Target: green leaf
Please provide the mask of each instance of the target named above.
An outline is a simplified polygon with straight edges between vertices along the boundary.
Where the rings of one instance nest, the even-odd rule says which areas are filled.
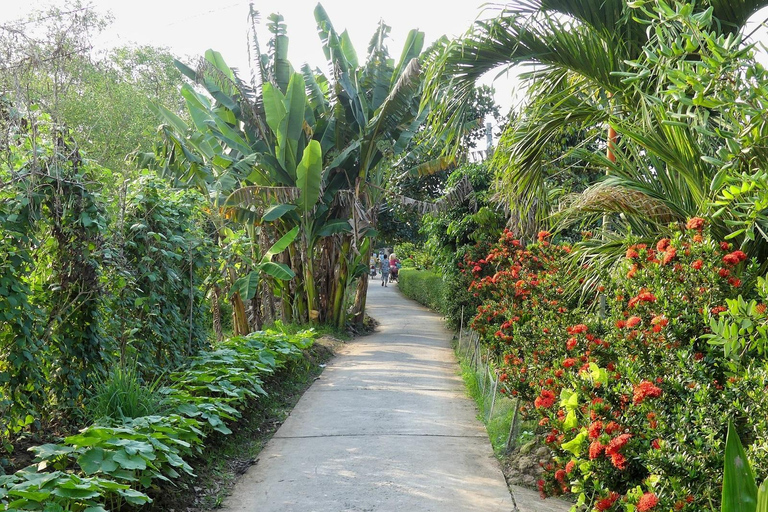
[[[287,281],[295,277],[295,274],[289,267],[282,263],[268,261],[260,264],[260,269],[265,273],[277,279],[283,280]]]
[[[353,230],[348,219],[332,219],[327,222],[318,230],[317,235],[319,237],[323,237],[328,236],[339,233],[349,233]]]
[[[129,503],[133,505],[144,505],[152,500],[145,494],[133,489],[126,489],[118,491],[121,496]]]
[[[295,210],[298,206],[291,204],[279,204],[271,207],[267,209],[264,213],[262,217],[262,222],[272,222],[279,219],[284,215],[289,212]]]
[[[307,100],[303,76],[299,73],[294,73],[291,77],[284,101],[286,114],[277,133],[278,141],[278,157],[286,171],[293,177],[297,171],[296,169],[299,147],[299,141],[302,136]]]
[[[232,294],[237,293],[240,295],[242,300],[246,301],[252,299],[258,291],[259,279],[260,279],[258,270],[254,270],[247,275],[237,279],[232,287]]]
[[[583,430],[575,438],[568,442],[562,444],[561,448],[573,454],[574,456],[579,457],[581,453],[584,439],[587,437],[587,432]]]
[[[563,423],[563,427],[566,431],[576,427],[578,423],[576,414],[574,410],[570,410],[567,415]]]
[[[263,84],[262,89],[262,95],[267,123],[272,132],[277,136],[284,119],[287,114],[284,101],[285,97],[281,91],[268,82]],[[282,165],[283,161],[278,157]]]
[[[146,460],[140,455],[129,455],[123,450],[119,450],[114,454],[113,458],[123,469],[132,470],[145,470],[147,467]]]
[[[763,482],[758,488],[757,501],[756,512],[768,512],[768,477]]]
[[[101,470],[104,459],[105,452],[103,448],[99,447],[94,447],[85,452],[77,458],[77,462],[86,475],[91,475]],[[115,466],[112,470],[117,469],[117,464],[112,460],[109,461]]]
[[[575,410],[578,406],[578,400],[579,396],[577,392],[565,388],[561,390],[560,399],[560,406],[570,411]]]
[[[318,201],[320,196],[322,165],[322,150],[318,141],[312,139],[307,146],[304,151],[302,159],[296,170],[296,176],[297,186],[301,191],[298,201],[298,206],[305,214],[310,212]]]
[[[262,260],[262,264],[270,261],[273,256],[282,252],[294,241],[298,234],[299,230],[299,226],[296,226],[290,231],[284,235],[267,251]]]
[[[754,475],[741,442],[732,421],[730,421],[726,440],[724,469],[722,493],[722,510],[728,512],[755,512],[757,503],[757,488]]]

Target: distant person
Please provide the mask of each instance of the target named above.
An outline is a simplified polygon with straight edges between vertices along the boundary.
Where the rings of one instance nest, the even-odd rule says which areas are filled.
[[[398,279],[398,275],[400,266],[400,261],[393,252],[389,257],[389,265],[391,277],[393,281]]]
[[[382,286],[387,287],[388,279],[389,281],[390,265],[389,260],[387,255],[385,254],[381,262],[381,268],[382,280],[381,282]]]

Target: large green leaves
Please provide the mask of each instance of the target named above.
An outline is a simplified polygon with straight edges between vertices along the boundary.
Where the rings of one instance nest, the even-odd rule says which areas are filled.
[[[285,96],[279,88],[269,83],[263,85],[262,91],[267,124],[275,135],[277,142],[275,150],[277,160],[293,179],[295,177],[299,145],[305,120],[305,112],[307,101],[302,74],[294,73],[291,77]]]
[[[312,210],[319,199],[323,165],[322,158],[322,152],[319,141],[311,140],[304,151],[303,156],[296,170],[296,183],[301,192],[298,202],[299,208],[306,214]]]
[[[729,424],[726,442],[722,497],[722,512],[755,512],[757,503],[757,487],[755,481],[755,477],[732,421]]]
[[[294,241],[297,236],[299,231],[299,227],[297,226],[287,233],[280,238],[265,254],[261,262],[264,263],[271,260],[272,257],[284,251]]]

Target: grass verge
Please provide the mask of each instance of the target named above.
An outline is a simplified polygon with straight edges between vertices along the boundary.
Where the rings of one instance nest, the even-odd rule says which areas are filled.
[[[481,372],[475,370],[467,360],[460,358],[461,375],[468,393],[475,401],[479,410],[478,419],[483,422],[486,428],[495,453],[498,457],[503,457],[506,453],[506,444],[514,414],[515,402],[499,394],[496,398],[490,418],[492,395],[488,389],[483,390],[481,382],[483,377]],[[491,385],[486,378],[486,386]]]

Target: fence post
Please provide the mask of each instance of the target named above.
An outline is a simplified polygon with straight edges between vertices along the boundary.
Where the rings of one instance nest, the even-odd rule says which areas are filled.
[[[493,413],[499,380],[497,375],[494,381],[493,389],[492,394],[492,399],[487,420],[488,421],[490,422]],[[490,368],[489,366],[489,370],[490,372]]]
[[[513,417],[511,422],[510,429],[506,443],[505,449],[508,454],[514,447],[514,445],[517,435],[518,425],[519,403],[520,401],[518,397],[515,401]]]

